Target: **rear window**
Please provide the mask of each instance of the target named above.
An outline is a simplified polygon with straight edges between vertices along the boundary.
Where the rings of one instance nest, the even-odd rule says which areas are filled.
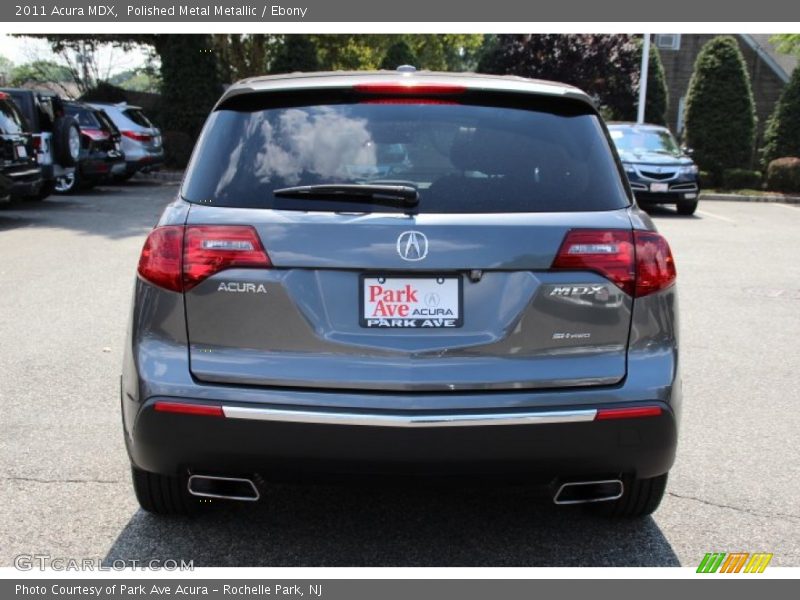
[[[141,127],[150,128],[154,127],[152,123],[142,111],[138,109],[134,109],[130,108],[122,111],[123,114],[129,119]]]
[[[80,128],[91,129],[100,129],[102,128],[101,124],[95,115],[93,111],[75,106],[66,106],[66,112],[77,120]]]
[[[630,204],[598,117],[572,105],[564,112],[501,106],[427,102],[379,101],[233,110],[225,108],[212,112],[181,191],[189,202],[220,206],[351,212],[397,211],[401,209],[340,200],[276,198],[272,192],[283,187],[322,184],[403,184],[417,187],[420,199],[415,213],[489,213],[612,210]]]
[[[24,122],[21,114],[17,108],[10,100],[4,99],[0,99],[0,133],[9,134],[17,134],[24,131]]]

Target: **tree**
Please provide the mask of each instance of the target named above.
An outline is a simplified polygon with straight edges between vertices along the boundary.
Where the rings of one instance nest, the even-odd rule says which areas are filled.
[[[720,182],[724,169],[739,168],[749,168],[752,160],[756,129],[756,117],[753,96],[744,59],[735,38],[731,36],[718,36],[706,43],[701,50],[696,60],[687,95],[685,119],[685,141],[694,151],[694,159],[702,170],[709,172],[713,181]]]
[[[796,68],[793,73],[788,84],[784,88],[781,95],[767,124],[764,140],[764,145],[761,151],[762,164],[765,169],[772,160],[783,157],[800,157],[800,68]]]
[[[10,85],[17,86],[21,86],[34,83],[39,84],[47,83],[50,84],[65,84],[73,81],[73,74],[70,69],[53,61],[39,60],[16,66],[11,71],[9,78]]]
[[[636,94],[640,73],[640,64],[636,61],[637,53],[641,57],[635,37],[630,35],[568,34],[524,35],[504,34],[498,36],[492,47],[488,49],[478,65],[478,71],[497,74],[513,74],[531,78],[538,78],[558,81],[579,87],[594,98],[606,116],[613,119],[624,119],[635,113]]]
[[[416,66],[417,62],[417,58],[409,46],[405,41],[402,40],[395,43],[388,48],[378,68],[386,70],[393,70],[402,65],[412,65]]]
[[[7,85],[10,79],[11,73],[14,67],[14,63],[9,59],[1,54],[0,57],[0,84]]]
[[[157,37],[156,48],[161,58],[162,91],[162,121],[166,129],[183,132],[195,139],[211,109],[222,93],[222,87],[217,68],[217,59],[212,48],[212,41],[209,35],[189,34],[164,34]]]
[[[776,44],[778,51],[783,53],[800,55],[800,34],[777,34],[770,39],[770,41]]]
[[[298,71],[307,72],[319,71],[320,65],[316,43],[306,35],[296,34],[294,35],[286,35],[284,40],[274,60],[269,68],[269,73],[289,73]]]

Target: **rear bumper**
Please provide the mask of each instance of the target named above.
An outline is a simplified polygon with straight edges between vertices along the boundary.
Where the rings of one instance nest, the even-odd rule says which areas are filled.
[[[667,403],[649,402],[645,405],[662,409],[658,416],[612,420],[595,420],[595,412],[610,405],[497,411],[389,412],[347,411],[214,402],[190,400],[203,406],[224,407],[225,417],[170,413],[154,410],[157,401],[180,402],[184,399],[154,397],[143,405],[126,437],[130,459],[140,469],[167,474],[196,473],[235,476],[258,475],[267,479],[363,474],[526,476],[532,480],[626,473],[648,478],[667,472],[674,461],[677,438],[676,417]]]

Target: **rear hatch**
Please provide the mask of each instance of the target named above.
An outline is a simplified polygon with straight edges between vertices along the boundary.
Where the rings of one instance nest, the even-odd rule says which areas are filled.
[[[149,151],[156,152],[161,149],[162,143],[161,132],[149,119],[143,111],[137,107],[128,107],[121,109],[122,114],[130,121],[136,125],[135,129],[125,132],[130,138],[142,144],[143,147]]]
[[[274,100],[268,94],[224,104],[211,115],[181,193],[192,205],[184,239],[185,302],[192,374],[201,381],[242,385],[406,391],[517,389],[610,385],[624,379],[631,312],[630,274],[613,262],[631,251],[627,196],[600,120],[589,106],[576,101],[493,96],[443,88],[414,95],[385,86],[352,93],[326,92]],[[413,190],[419,202],[400,200],[391,190]],[[594,253],[599,262],[590,268],[579,260],[584,252]]]

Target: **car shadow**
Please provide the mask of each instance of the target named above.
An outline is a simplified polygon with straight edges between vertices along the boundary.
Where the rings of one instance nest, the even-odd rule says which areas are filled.
[[[172,518],[155,516],[140,510],[134,514],[105,557],[106,564],[118,560],[163,560],[193,561],[194,566],[637,566],[679,566],[678,557],[653,519],[611,520],[593,515],[579,507],[555,507],[537,490],[524,487],[436,487],[432,488],[385,486],[273,485],[258,504],[229,504],[210,506],[195,517]]]
[[[660,218],[673,218],[681,220],[702,220],[702,216],[696,213],[692,215],[679,215],[674,207],[662,205],[653,205],[643,206],[639,205],[650,217],[655,219]]]
[[[110,186],[102,185],[71,195],[52,195],[41,201],[3,201],[0,205],[0,230],[7,230],[19,227],[37,227],[68,230],[115,239],[145,235],[155,224],[165,205],[175,197],[177,186],[138,181],[130,184]]]

